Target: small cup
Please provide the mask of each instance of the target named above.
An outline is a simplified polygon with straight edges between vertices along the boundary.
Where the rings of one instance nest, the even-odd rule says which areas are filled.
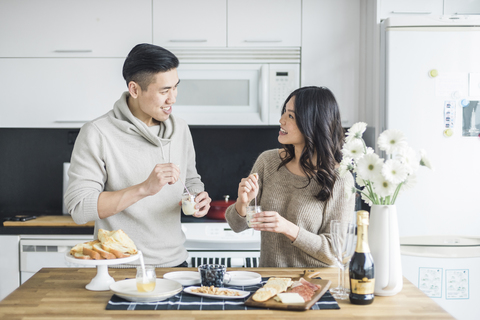
[[[205,264],[198,267],[199,273],[200,273],[201,283],[202,286],[206,286],[223,287],[223,285],[230,282],[231,278],[230,274],[226,274],[226,266],[222,265],[212,264]]]
[[[246,218],[247,224],[249,227],[253,227],[253,225],[258,224],[262,223],[260,222],[251,222],[251,219],[253,219],[253,215],[262,211],[261,206],[248,206],[246,210]]]
[[[195,207],[196,204],[195,199],[196,195],[194,194],[190,194],[186,192],[182,194],[182,210],[185,215],[193,215],[198,211]]]
[[[137,269],[136,278],[137,291],[142,292],[150,292],[154,290],[156,285],[156,276],[155,267],[153,266],[145,266],[145,280],[144,280],[142,267],[138,265]]]

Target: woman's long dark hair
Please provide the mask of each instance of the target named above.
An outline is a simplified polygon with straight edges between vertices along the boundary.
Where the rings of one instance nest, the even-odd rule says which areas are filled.
[[[299,156],[299,162],[302,169],[308,177],[309,181],[305,187],[309,185],[312,179],[320,185],[321,189],[315,197],[322,201],[328,200],[331,196],[336,179],[335,168],[336,163],[340,163],[342,158],[341,150],[343,145],[344,136],[339,109],[335,98],[332,92],[326,87],[319,87],[311,86],[297,89],[288,96],[283,106],[282,114],[286,112],[286,104],[294,96],[295,115],[296,123],[300,131],[305,136],[305,146],[300,156],[295,154],[294,145],[283,145],[286,155],[279,166],[280,167],[285,165],[292,160],[295,156]],[[316,155],[316,166],[312,161]]]

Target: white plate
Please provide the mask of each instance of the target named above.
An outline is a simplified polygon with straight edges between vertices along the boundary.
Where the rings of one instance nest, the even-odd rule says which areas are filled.
[[[184,289],[184,292],[194,295],[211,298],[218,299],[239,299],[247,297],[251,292],[245,291],[237,290],[226,288],[218,288],[221,290],[226,290],[235,291],[240,293],[240,296],[235,296],[217,295],[201,293],[193,292],[191,290],[196,288],[200,288],[201,287],[191,286],[193,287],[188,287]]]
[[[151,292],[138,292],[136,285],[136,279],[129,279],[116,282],[114,284],[110,285],[110,289],[118,296],[127,300],[137,302],[146,302],[161,301],[167,299],[176,294],[182,291],[182,285],[176,281],[165,279],[156,279],[156,284],[155,289]]]
[[[201,281],[199,272],[189,271],[179,271],[175,272],[170,272],[163,275],[163,278],[172,280],[176,281],[180,283],[184,286],[190,286],[198,284],[200,284]]]
[[[231,271],[226,273],[231,276],[231,281],[227,283],[227,285],[244,286],[254,285],[260,283],[262,279],[261,275],[257,273],[253,272],[245,271]]]
[[[65,259],[70,262],[75,264],[84,265],[89,265],[93,266],[98,265],[113,265],[126,263],[131,262],[137,260],[140,256],[138,253],[125,258],[110,259],[94,260],[81,259],[77,259],[68,252],[66,252]]]

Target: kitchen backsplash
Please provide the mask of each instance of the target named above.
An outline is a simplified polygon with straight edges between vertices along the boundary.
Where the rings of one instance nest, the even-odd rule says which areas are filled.
[[[78,129],[45,129],[1,128],[0,133],[0,217],[29,213],[38,215],[43,214],[54,215],[62,213],[62,198],[63,182],[62,175],[63,162],[69,162],[75,137],[78,133]],[[212,200],[220,200],[225,195],[229,195],[235,200],[239,181],[248,174],[257,156],[264,150],[281,147],[277,140],[279,127],[208,127],[192,126],[191,130],[196,150],[197,169]]]

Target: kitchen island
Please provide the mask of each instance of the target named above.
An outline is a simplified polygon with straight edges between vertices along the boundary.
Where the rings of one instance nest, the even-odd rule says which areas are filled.
[[[341,310],[319,310],[297,311],[263,310],[220,311],[216,310],[180,310],[128,311],[106,310],[106,306],[113,294],[111,291],[90,291],[85,289],[85,285],[96,275],[96,268],[43,268],[20,287],[0,302],[0,319],[18,320],[23,319],[154,319],[231,319],[239,316],[245,319],[341,319],[455,319],[405,278],[403,290],[395,296],[389,297],[382,297],[376,296],[373,304],[368,306],[361,306],[353,305],[347,300],[338,302]],[[265,277],[275,276],[280,277],[301,277],[306,269],[294,268],[229,268],[229,271],[240,270],[254,271]],[[123,269],[109,268],[109,274],[117,281],[135,277],[135,269]],[[328,279],[332,281],[332,285],[336,285],[337,274],[338,268],[322,268],[318,270],[322,279]],[[156,268],[157,278],[161,278],[164,273],[174,271],[197,271],[193,268]]]

